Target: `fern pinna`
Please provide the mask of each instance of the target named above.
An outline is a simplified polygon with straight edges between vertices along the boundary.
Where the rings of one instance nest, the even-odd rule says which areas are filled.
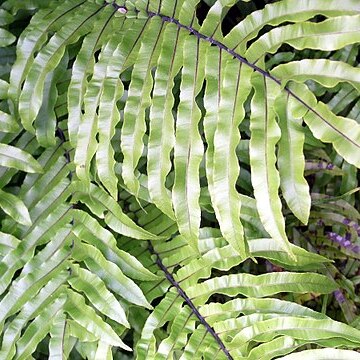
[[[5,0],[0,7],[0,196],[1,218],[0,249],[0,359],[56,358],[121,359],[328,359],[360,359],[360,318],[356,309],[358,304],[360,243],[358,169],[360,165],[359,49],[360,3],[356,0],[282,0],[269,2],[226,0],[76,0],[26,1]]]

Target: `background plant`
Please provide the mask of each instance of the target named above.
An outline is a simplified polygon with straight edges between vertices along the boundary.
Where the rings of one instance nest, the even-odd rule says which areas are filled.
[[[358,177],[360,161],[359,54],[360,5],[356,2],[279,0],[267,5],[260,1],[137,0],[108,2],[87,0],[18,2],[9,0],[2,3],[0,11],[0,131],[0,205],[2,209],[0,243],[0,296],[1,358],[178,359],[286,359],[359,358],[360,331],[358,305],[360,243]]]

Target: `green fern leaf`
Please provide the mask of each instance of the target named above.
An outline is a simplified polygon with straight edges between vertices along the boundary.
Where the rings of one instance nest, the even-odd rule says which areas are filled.
[[[15,0],[6,0],[0,10],[0,131],[0,295],[0,359],[54,358],[123,359],[263,359],[309,357],[356,359],[360,338],[356,323],[358,242],[358,170],[360,166],[360,131],[358,51],[360,5],[355,1],[288,0],[270,1],[262,9],[258,2],[229,0],[121,0],[27,1],[21,8]]]
[[[4,212],[5,212],[9,215],[16,221],[23,225],[30,226],[32,223],[28,210],[24,204],[19,198],[12,194],[4,192],[5,191],[0,190],[0,206]]]
[[[87,329],[97,337],[109,345],[118,346],[128,351],[132,350],[126,345],[123,342],[109,325],[100,318],[90,306],[86,305],[85,300],[82,296],[70,290],[67,291],[68,301],[65,307],[65,311],[71,316],[73,320],[79,324]]]
[[[2,166],[9,167],[28,172],[35,173],[39,173],[44,172],[42,168],[38,163],[31,155],[20,149],[16,147],[10,145],[0,144],[0,165]]]
[[[280,358],[278,359],[285,360],[295,360],[307,358],[315,358],[319,360],[335,359],[340,360],[355,360],[360,359],[360,354],[354,351],[337,349],[330,348],[325,349],[306,350]]]

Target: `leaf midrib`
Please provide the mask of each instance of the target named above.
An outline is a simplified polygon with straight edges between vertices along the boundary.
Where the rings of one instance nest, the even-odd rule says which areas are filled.
[[[173,23],[179,27],[186,30],[194,35],[198,38],[206,41],[216,46],[220,49],[224,50],[241,62],[248,66],[265,77],[270,79],[276,83],[280,86],[282,86],[281,80],[272,75],[268,72],[262,69],[239,54],[234,50],[229,48],[224,44],[217,40],[207,36],[201,33],[192,27],[183,24],[175,18],[171,17],[158,13],[147,11],[147,13],[150,18],[156,16],[160,17],[164,22]],[[293,97],[311,112],[312,112],[337,133],[348,141],[360,150],[360,145],[355,142],[329,122],[314,109],[303,100],[290,89],[285,85],[284,90]]]

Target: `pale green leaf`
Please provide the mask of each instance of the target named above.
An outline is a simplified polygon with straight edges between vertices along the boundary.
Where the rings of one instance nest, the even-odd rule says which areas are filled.
[[[178,314],[181,309],[182,305],[182,300],[179,295],[172,292],[169,292],[166,297],[162,299],[160,303],[155,309],[153,313],[148,317],[146,322],[142,330],[141,337],[137,345],[136,352],[137,350],[137,356],[139,360],[145,360],[153,358],[156,354],[155,343],[156,340],[154,335],[154,331],[164,325],[167,321],[171,320]]]
[[[8,193],[0,189],[0,207],[3,211],[9,215],[16,221],[21,224],[28,226],[32,226],[32,222],[28,210],[20,198],[10,193]]]
[[[280,186],[284,197],[290,209],[302,223],[307,224],[310,212],[311,200],[309,187],[304,177],[305,161],[303,153],[304,140],[305,138],[303,128],[300,120],[293,117],[287,106],[289,99],[289,95],[285,93],[281,93],[275,102],[275,110],[279,119],[279,123],[282,134],[278,146],[278,152],[277,161],[280,178]]]
[[[30,215],[33,222],[37,222],[40,218],[44,218],[52,213],[56,207],[67,202],[64,201],[71,195],[70,186],[70,180],[66,177],[61,177],[63,178],[58,178],[59,182],[54,181],[53,188],[45,195],[33,206],[29,208]]]
[[[49,353],[49,360],[66,360],[66,352],[65,348],[68,341],[69,334],[66,330],[66,315],[60,312],[54,317],[53,324],[50,330]]]
[[[187,344],[181,357],[180,356],[180,360],[189,360],[198,358],[202,356],[203,354],[203,350],[208,346],[211,341],[211,339],[206,330],[204,327],[199,327],[191,336]]]
[[[308,251],[292,244],[290,245],[292,252],[297,260],[294,264],[294,259],[282,248],[281,244],[270,238],[260,238],[258,239],[251,239],[249,242],[250,251],[253,256],[266,258],[275,263],[288,269],[296,269],[300,267],[304,270],[317,270],[321,267],[321,263],[331,262],[330,259]]]
[[[59,241],[64,240],[69,233],[62,227],[66,224],[68,224],[71,219],[68,205],[63,204],[62,206],[58,206],[47,218],[41,220],[41,222],[35,224],[26,232],[19,245],[8,253],[0,262],[0,293],[2,294],[10,283],[15,272],[19,269],[23,267],[24,263],[33,257],[35,246],[40,243],[45,243],[57,236]],[[49,264],[44,264],[44,266],[52,266]],[[36,262],[36,258],[35,260],[32,262]]]
[[[350,84],[360,93],[360,68],[354,67],[342,62],[325,59],[304,59],[299,61],[293,61],[289,63],[280,65],[271,70],[271,74],[279,78],[284,85],[290,80],[297,81],[295,82],[303,83],[308,80],[313,80],[324,86],[329,88],[334,87],[341,82],[346,82]]]
[[[77,322],[68,318],[67,320],[67,324],[69,333],[69,335],[77,339],[81,342],[89,343],[90,342],[94,342],[98,340],[99,340],[99,336],[94,335],[93,333],[88,330],[87,329],[87,328],[82,326]]]
[[[0,255],[5,256],[10,250],[15,249],[18,245],[20,241],[19,239],[18,239],[14,236],[13,235],[2,232],[0,232]]]
[[[194,286],[190,287],[187,291],[188,296],[192,299],[195,304],[204,303],[212,294],[216,293],[225,294],[229,296],[234,296],[238,294],[242,294],[247,296],[262,297],[272,295],[283,291],[299,293],[313,292],[328,293],[334,291],[337,287],[333,281],[322,275],[314,273],[301,273],[280,272],[276,273],[268,273],[260,275],[253,275],[244,273],[227,275],[212,278]]]
[[[40,146],[47,147],[54,146],[56,143],[55,132],[57,124],[57,120],[54,108],[58,97],[57,84],[66,71],[69,59],[68,54],[65,53],[58,66],[52,71],[47,74],[44,80],[44,93],[47,94],[44,98],[36,118],[34,121],[34,125],[36,130],[36,137]]]
[[[35,350],[41,340],[47,335],[51,328],[52,321],[48,321],[54,318],[64,305],[66,298],[65,294],[64,294],[58,298],[49,306],[42,311],[27,328],[22,336],[17,343],[17,350],[16,355],[13,359],[20,360],[24,360],[28,358]]]
[[[222,35],[221,26],[220,25],[229,9],[237,3],[237,0],[223,0],[221,1],[216,1],[213,5],[208,12],[206,17],[199,31],[201,33],[207,36],[215,38],[221,41],[223,36]]]
[[[104,90],[105,81],[110,60],[115,56],[114,52],[118,44],[117,38],[113,37],[104,45],[99,61],[94,65],[94,74],[87,87],[84,97],[84,113],[81,117],[78,127],[77,140],[74,158],[74,162],[76,166],[76,173],[80,180],[89,182],[91,178],[90,173],[90,163],[97,150],[98,144],[96,137],[98,130],[98,123],[100,100],[102,94]],[[106,12],[104,21],[108,22],[113,15],[113,13]],[[101,107],[108,106],[107,104],[103,104]],[[101,111],[105,111],[103,107]]]
[[[170,153],[174,146],[175,141],[174,130],[174,118],[172,112],[172,108],[174,104],[174,97],[172,93],[172,87],[175,81],[170,81],[180,70],[182,58],[181,48],[184,41],[185,32],[176,31],[174,25],[169,24],[165,29],[163,33],[163,40],[154,80],[154,86],[150,116],[151,118],[147,161],[148,189],[151,199],[157,207],[175,221],[175,217],[171,201],[171,197],[166,187],[166,177],[171,169]],[[168,61],[169,55],[173,61]]]
[[[38,11],[32,18],[29,26],[20,36],[18,41],[17,54],[16,60],[11,70],[10,80],[9,95],[14,104],[16,113],[19,99],[18,99],[21,89],[24,80],[34,59],[34,55],[47,40],[47,33],[52,26],[61,20],[64,16],[64,14],[70,14],[80,6],[85,0],[72,0],[70,1],[64,1],[54,11],[47,9]],[[24,3],[20,4],[23,8]]]
[[[145,32],[131,76],[131,80],[128,92],[128,96],[124,111],[124,120],[121,132],[121,149],[124,157],[122,169],[122,177],[126,186],[130,192],[137,196],[139,189],[139,183],[135,174],[135,170],[143,151],[143,137],[146,131],[145,114],[145,110],[151,103],[150,95],[153,84],[151,72],[151,68],[157,60],[164,23],[158,18],[154,18],[149,20],[146,26],[147,31]]]
[[[106,258],[120,267],[124,274],[136,279],[145,280],[156,280],[157,276],[152,273],[148,270],[133,256],[127,252],[120,249],[117,244],[115,238],[112,233],[100,225],[95,219],[85,212],[76,209],[73,213],[73,217],[76,225],[73,230],[76,235],[83,241],[94,246],[102,252]],[[81,223],[80,227],[77,222]]]
[[[0,352],[0,358],[5,358],[3,359],[11,358],[16,354],[16,341],[20,338],[22,331],[30,320],[37,316],[56,298],[64,291],[61,286],[66,279],[68,275],[67,271],[63,271],[53,278],[33,297],[26,302],[19,313],[13,320],[8,322],[8,325],[3,333],[3,337],[2,346]]]
[[[246,46],[248,41],[256,37],[261,29],[266,25],[271,25],[275,26],[288,21],[293,22],[303,22],[308,19],[312,18],[316,15],[321,14],[329,17],[343,15],[357,15],[360,9],[359,5],[356,1],[350,0],[342,1],[340,6],[338,0],[329,0],[325,2],[322,0],[299,0],[297,1],[282,1],[270,4],[263,9],[253,12],[242,21],[233,28],[226,38],[228,47],[233,48],[242,53],[246,50]]]
[[[310,309],[304,306],[288,301],[272,298],[236,298],[223,304],[212,302],[212,303],[201,306],[201,313],[206,319],[212,325],[219,321],[235,317],[237,317],[242,314],[265,314],[269,313],[283,315],[295,315],[301,317],[308,317],[320,319],[328,318],[327,316]]]
[[[0,79],[0,99],[6,99],[8,94],[9,86],[8,82],[4,81],[5,80]]]
[[[104,218],[109,227],[118,233],[137,239],[150,240],[162,239],[152,234],[135,224],[122,210],[118,203],[102,189],[92,184],[88,187],[82,183],[78,182],[73,182],[72,187],[75,199],[78,199],[84,203],[98,216]]]
[[[67,265],[65,261],[69,255],[69,250],[65,248],[62,248],[55,253],[52,258],[52,262],[48,261],[38,268],[33,270],[32,273],[26,273],[17,280],[12,282],[8,292],[2,299],[0,303],[0,307],[2,310],[0,317],[0,325],[9,316],[13,314],[17,311],[48,282],[50,278],[54,277],[62,271]]]
[[[298,97],[292,100],[291,109],[293,116],[298,118],[302,117],[313,133],[315,137],[324,142],[332,143],[336,151],[347,161],[355,166],[360,167],[360,125],[355,121],[348,118],[337,116],[331,112],[325,104],[317,101],[315,97],[305,84],[291,84],[290,90]]]
[[[268,341],[281,334],[284,335],[290,335],[291,337],[309,342],[315,342],[324,339],[339,339],[340,343],[343,340],[346,345],[359,343],[360,337],[360,331],[351,327],[348,325],[329,319],[316,319],[293,317],[289,316],[265,320],[244,328],[236,335],[228,346],[230,350],[237,347],[244,347],[250,340],[259,341]]]
[[[67,94],[68,108],[68,112],[69,116],[68,123],[69,138],[71,145],[75,147],[76,145],[77,136],[81,120],[84,97],[88,83],[88,79],[87,74],[94,71],[94,54],[106,38],[111,28],[109,25],[111,23],[108,14],[102,14],[99,19],[95,22],[93,31],[89,35],[85,37],[72,68],[72,74]]]
[[[275,53],[283,43],[287,43],[297,49],[303,49],[308,48],[322,50],[336,50],[350,44],[358,43],[360,38],[359,32],[360,26],[359,24],[360,16],[338,16],[319,23],[311,22],[306,22],[297,24],[278,27],[265,34],[252,44],[246,52],[247,61],[254,62],[263,56],[266,52]],[[308,7],[312,8],[312,4]]]
[[[7,25],[13,22],[15,18],[14,17],[13,15],[4,9],[0,9],[0,26],[2,26]]]
[[[102,313],[110,318],[127,327],[130,327],[124,310],[113,294],[108,290],[102,280],[94,274],[85,269],[83,269],[78,266],[72,265],[73,276],[67,280],[72,287],[79,292],[83,292],[89,300],[91,304],[95,307]]]
[[[300,352],[292,354],[279,358],[279,360],[310,360],[314,359],[319,360],[360,360],[360,353],[355,351],[338,349],[330,348],[325,348],[323,349],[304,350]]]
[[[4,29],[0,28],[0,47],[5,47],[9,45],[10,45],[16,41],[16,37],[10,32]]]
[[[113,358],[111,348],[112,347],[104,342],[100,341],[99,340],[98,345],[94,359],[95,360],[112,360]]]
[[[100,102],[98,121],[99,142],[96,154],[96,160],[98,176],[103,185],[107,189],[114,199],[118,199],[118,191],[117,186],[118,180],[114,168],[115,167],[114,152],[113,148],[111,144],[111,140],[115,133],[115,127],[121,118],[117,107],[117,103],[123,92],[123,87],[122,82],[117,79],[115,70],[112,74],[108,68],[108,76],[104,83],[104,87]]]
[[[251,132],[250,149],[251,178],[258,211],[261,220],[266,230],[271,236],[275,240],[279,242],[290,255],[291,253],[290,245],[285,232],[285,222],[281,210],[282,205],[278,193],[280,179],[278,171],[275,166],[276,159],[275,150],[275,146],[280,138],[280,129],[275,120],[274,101],[280,90],[277,85],[273,82],[254,72],[252,80],[255,92],[251,105],[251,111],[250,128]]]
[[[160,343],[158,347],[157,352],[155,356],[155,360],[164,360],[168,359],[172,356],[173,357],[176,351],[182,352],[183,347],[186,345],[188,338],[188,334],[190,334],[194,331],[195,325],[195,320],[189,308],[185,307],[179,312],[172,323],[171,328],[169,332],[169,336]]]
[[[41,173],[44,171],[40,165],[31,155],[17,147],[12,146],[10,145],[0,144],[0,165],[3,166],[17,169],[18,170],[24,171],[32,173]]]
[[[13,116],[2,111],[0,111],[0,131],[4,132],[8,132],[12,133],[16,132],[20,130],[20,128],[18,124],[15,120]]]
[[[250,360],[270,360],[276,357],[290,352],[295,350],[301,346],[304,345],[304,341],[292,338],[291,336],[280,336],[270,341],[262,344],[261,344],[250,351],[248,358]]]
[[[240,255],[243,259],[248,256],[248,246],[244,239],[244,231],[240,219],[241,199],[236,189],[236,184],[240,172],[236,151],[240,138],[238,127],[244,116],[243,104],[250,91],[250,83],[251,69],[244,67],[241,63],[237,64],[233,62],[224,54],[220,53],[218,69],[211,64],[216,64],[216,60],[210,57],[208,51],[208,58],[207,67],[218,73],[218,79],[211,80],[212,73],[207,74],[207,86],[204,99],[205,106],[207,110],[204,122],[205,133],[208,139],[208,146],[206,154],[206,164],[208,184],[214,210],[224,237]],[[209,93],[211,84],[218,99],[212,99]],[[211,118],[215,116],[214,123],[210,126]]]
[[[35,153],[38,147],[36,140],[34,136],[27,132],[25,132],[20,138],[15,141],[14,146],[21,149],[26,152],[30,154]],[[8,184],[12,178],[18,171],[16,168],[2,167],[0,169],[0,187],[2,188]],[[16,134],[8,134],[4,134],[4,135],[2,140],[4,144],[9,143],[15,140],[18,135]]]
[[[74,321],[78,323],[92,333],[102,341],[110,345],[117,346],[128,351],[131,351],[131,348],[126,345],[115,332],[110,325],[103,321],[101,317],[98,316],[92,308],[85,303],[85,299],[80,295],[70,290],[67,291],[68,301],[65,307],[65,311],[72,317]]]
[[[176,141],[174,151],[174,159],[175,177],[172,195],[173,205],[180,233],[184,236],[194,249],[197,249],[201,213],[199,203],[200,190],[199,175],[199,168],[203,155],[203,143],[197,127],[201,117],[200,109],[196,103],[195,98],[201,89],[204,78],[204,64],[200,59],[204,56],[207,44],[200,42],[194,37],[189,37],[184,41],[183,52],[183,59],[184,65],[182,69],[182,77],[180,87],[180,102],[177,114],[176,133]]]
[[[147,300],[139,287],[131,279],[127,278],[115,264],[106,260],[99,250],[93,246],[82,243],[76,243],[74,253],[74,257],[79,261],[84,261],[89,270],[97,275],[106,283],[107,287],[131,303],[151,309],[152,307]]]
[[[20,98],[19,105],[19,111],[24,128],[33,133],[33,123],[39,111],[43,101],[44,82],[46,77],[49,72],[55,69],[61,60],[64,54],[66,45],[77,41],[79,37],[88,31],[91,24],[94,20],[94,17],[99,10],[99,6],[91,3],[86,3],[86,6],[81,6],[81,11],[77,11],[72,20],[67,22],[50,40],[37,55],[33,63],[30,68],[25,81]]]

